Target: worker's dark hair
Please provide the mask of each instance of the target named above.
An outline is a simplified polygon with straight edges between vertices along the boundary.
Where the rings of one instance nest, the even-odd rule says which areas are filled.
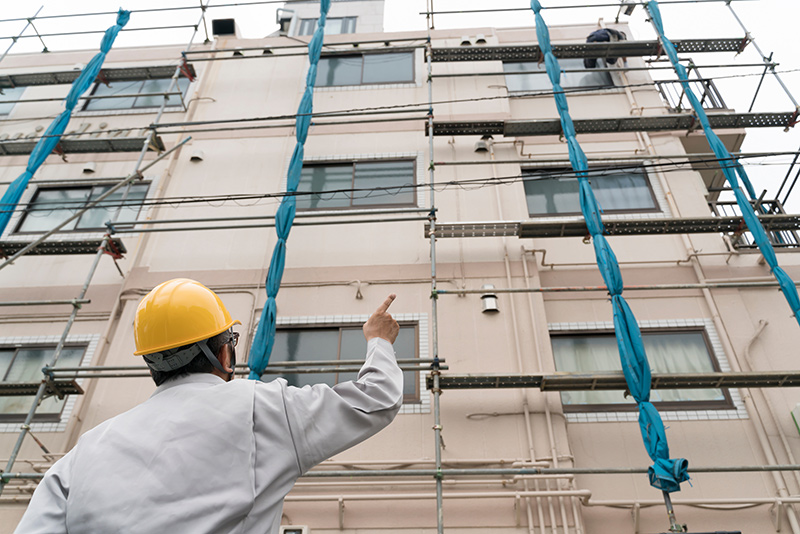
[[[191,374],[198,373],[212,373],[215,369],[203,352],[199,352],[187,365],[171,371],[158,371],[151,368],[150,371],[155,384],[159,386],[168,381]],[[208,339],[207,345],[213,355],[217,356],[222,347],[231,339],[230,331],[226,330],[219,334]],[[178,348],[181,350],[189,348],[193,344],[189,344]]]

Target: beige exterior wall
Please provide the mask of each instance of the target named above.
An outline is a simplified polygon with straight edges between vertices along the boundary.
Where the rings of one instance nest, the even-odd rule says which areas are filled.
[[[263,284],[276,238],[274,228],[121,234],[129,253],[119,263],[124,279],[108,258],[103,258],[70,336],[92,345],[89,365],[135,365],[131,327],[138,300],[153,286],[172,277],[192,276],[218,291],[233,315],[242,320],[240,346],[249,347],[265,298]],[[343,323],[367,314],[388,291],[399,294],[393,312],[420,322],[423,359],[431,356],[430,247],[421,221],[320,226],[294,226],[277,310],[283,321]],[[457,467],[506,467],[532,461],[558,466],[643,468],[649,465],[636,422],[623,413],[564,414],[558,394],[527,390],[446,391],[441,398],[445,466]],[[639,474],[517,479],[495,476],[445,480],[444,523],[453,532],[549,532],[553,522],[565,533],[656,532],[668,529],[660,494]],[[612,310],[604,292],[500,294],[498,315],[481,314],[479,295],[439,297],[438,315],[439,353],[454,374],[555,372],[549,332],[608,329]],[[640,322],[653,328],[693,325],[705,331],[730,369],[793,370],[800,333],[778,289],[732,289],[628,292],[627,297]],[[290,127],[193,133],[189,144],[144,173],[151,184],[147,199],[282,192],[295,135]],[[758,465],[773,455],[778,463],[791,463],[788,454],[800,454],[800,443],[789,412],[800,400],[795,389],[732,392],[739,404],[721,414],[680,411],[665,413],[672,454],[699,466]],[[440,289],[476,289],[488,283],[501,287],[602,285],[591,246],[578,239],[465,238],[439,240],[435,248]],[[313,532],[431,532],[437,527],[433,479],[373,479],[363,482],[303,478],[285,505],[285,523],[310,526]],[[166,112],[161,122],[207,121],[294,113],[302,93],[307,62],[304,57],[195,62],[198,78],[186,95],[187,110]],[[627,285],[694,283],[710,280],[769,280],[769,271],[756,254],[729,252],[720,235],[610,237]],[[778,532],[769,505],[727,510],[717,499],[761,500],[776,497],[781,483],[795,496],[800,486],[793,474],[697,474],[674,499],[710,506],[677,506],[678,519],[697,531]],[[426,183],[429,155],[423,120],[313,127],[306,146],[306,161],[407,158],[416,161],[416,183]],[[33,423],[32,432],[57,456],[70,450],[82,433],[146,399],[155,388],[148,378],[84,379],[85,395],[76,397],[60,423]],[[400,414],[390,428],[328,463],[356,467],[433,467],[434,449],[430,391],[422,390],[423,403]],[[69,299],[77,295],[92,261],[92,256],[27,256],[0,272],[1,300]],[[500,187],[436,189],[439,223],[529,219],[522,183]],[[422,49],[416,49],[414,83],[315,91],[315,112],[416,102],[427,108],[426,74]],[[38,182],[125,176],[133,168],[137,153],[49,156],[22,201],[30,201]],[[686,169],[649,175],[661,211],[650,217],[701,217],[709,215],[703,176]],[[631,95],[619,88],[568,97],[574,118],[626,117],[632,113],[669,113],[652,87],[639,87]],[[62,307],[0,307],[0,345],[53,340],[62,334],[69,309]],[[556,118],[553,99],[543,96],[436,105],[436,120]],[[435,74],[497,71],[497,76],[436,79],[434,101],[505,96],[501,62],[434,64]],[[639,136],[631,133],[580,136],[586,154],[626,157],[646,154],[648,141],[657,154],[684,154],[683,131]],[[141,211],[140,220],[274,215],[278,200],[152,206]],[[496,160],[529,158],[530,166],[567,155],[566,145],[557,137],[495,138]],[[62,103],[18,104],[0,127],[0,137],[29,136],[47,125]],[[69,69],[88,60],[95,51],[7,57],[0,67],[0,74]],[[150,112],[75,113],[69,129],[147,128],[156,117]],[[433,32],[433,46],[458,46],[462,35],[485,35],[489,45],[534,42],[533,30],[471,29]],[[518,175],[527,164],[438,166],[436,183]],[[154,47],[111,51],[105,67],[175,64],[180,49]],[[488,154],[473,152],[476,137],[434,137],[435,161],[488,160]],[[0,534],[10,533],[23,512],[33,484],[14,484],[0,498]],[[47,466],[51,459],[28,437],[14,471],[30,472]],[[582,505],[575,498],[514,498],[524,490],[590,490],[591,498]],[[595,25],[552,28],[553,42],[582,42]],[[289,42],[278,37],[259,40],[216,40],[209,48],[276,46]],[[17,438],[18,424],[0,422],[0,460],[7,456]],[[26,156],[4,157],[0,181],[9,183],[25,168]],[[28,88],[23,98],[64,97],[66,85]],[[779,261],[794,278],[800,276],[797,254],[779,253]],[[427,37],[420,34],[363,34],[358,39]],[[430,192],[421,187],[416,201],[420,208],[430,207]],[[650,80],[642,71],[628,73],[630,85]],[[81,172],[89,160],[97,164],[93,176]],[[169,148],[181,135],[162,135]],[[350,40],[354,36],[329,36],[330,42]],[[203,161],[189,160],[197,150],[204,153]],[[640,58],[629,58],[629,66],[643,66]],[[465,493],[481,494],[480,498],[453,498]],[[15,239],[13,221],[4,239]],[[635,517],[630,508],[638,501],[642,506]],[[787,530],[785,509],[777,513]],[[524,412],[529,411],[530,441]],[[758,338],[760,320],[768,323]]]

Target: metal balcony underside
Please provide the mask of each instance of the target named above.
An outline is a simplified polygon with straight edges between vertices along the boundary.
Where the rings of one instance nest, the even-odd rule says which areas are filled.
[[[78,139],[70,138],[60,140],[54,153],[72,154],[85,153],[130,152],[139,152],[144,144],[146,137],[103,137],[99,138]],[[31,153],[36,144],[35,140],[6,140],[0,142],[0,156],[27,155]],[[161,152],[165,151],[165,146],[160,136],[154,136],[150,143],[149,150]]]
[[[537,388],[543,391],[588,391],[619,390],[623,391],[628,389],[624,376],[621,371],[617,373],[589,374],[565,373],[525,375],[455,375],[441,374],[439,380],[440,389],[486,389]],[[667,373],[653,373],[651,383],[651,389],[692,389],[800,387],[800,371],[741,372],[739,373],[724,372],[677,374]],[[432,389],[432,376],[427,376],[427,388]]]
[[[608,58],[658,56],[663,55],[663,49],[657,40],[651,41],[625,41],[605,43],[586,43],[552,44],[553,54],[558,58]],[[432,62],[456,61],[539,61],[541,57],[541,50],[538,45],[514,46],[467,46],[447,48],[432,48]],[[741,38],[727,38],[725,39],[701,39],[673,41],[679,53],[692,54],[710,52],[740,52],[748,42]]]
[[[691,113],[675,113],[667,115],[622,117],[618,118],[578,119],[573,121],[577,134],[585,134],[624,132],[690,131],[701,128],[699,123]],[[499,135],[510,137],[556,135],[563,134],[560,119],[543,119],[537,120],[479,121],[434,122],[434,136],[475,135]],[[771,112],[769,113],[712,113],[708,115],[712,128],[717,129],[773,127],[789,127],[794,119],[794,112]]]
[[[56,396],[61,398],[65,395],[71,395],[75,394],[80,395],[85,392],[77,383],[74,379],[59,379],[47,382],[47,387],[45,391],[45,396]],[[24,383],[14,383],[0,382],[0,397],[13,396],[29,396],[36,395],[42,382]]]
[[[98,237],[97,239],[45,241],[40,244],[26,254],[28,255],[80,255],[95,254],[102,243],[102,238]],[[33,238],[29,241],[10,241],[8,240],[0,241],[0,258],[4,258],[12,256],[28,245],[33,242]],[[111,241],[114,245],[113,249],[123,254],[127,252],[127,249],[119,238],[112,238]]]
[[[562,219],[557,221],[486,222],[470,223],[436,223],[436,234],[438,238],[469,237],[505,237],[536,238],[565,237],[584,237],[588,235],[588,230],[583,220],[566,221]],[[690,218],[629,219],[603,221],[605,234],[611,236],[669,234],[717,233],[729,233],[733,234],[746,232],[747,228],[742,217],[728,216],[726,217]],[[800,215],[762,215],[759,219],[767,232],[787,230],[800,230]],[[425,231],[426,238],[430,236],[430,227],[426,224]]]
[[[71,70],[69,71],[62,71],[27,73],[0,75],[0,89],[27,86],[70,84],[80,75],[81,70]],[[160,66],[101,69],[96,81],[108,83],[171,78],[175,71],[175,66]],[[189,73],[195,78],[196,73],[193,65],[187,65]]]

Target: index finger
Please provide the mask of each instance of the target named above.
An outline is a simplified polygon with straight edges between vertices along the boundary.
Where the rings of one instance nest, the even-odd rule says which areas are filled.
[[[396,294],[390,294],[387,298],[377,309],[375,313],[380,314],[385,313],[396,297]]]

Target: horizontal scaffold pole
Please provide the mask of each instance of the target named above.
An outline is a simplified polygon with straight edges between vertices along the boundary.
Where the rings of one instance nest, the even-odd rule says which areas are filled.
[[[624,285],[624,291],[673,290],[680,290],[738,288],[776,288],[779,284],[775,281],[733,281],[729,282],[690,283],[678,284]],[[607,292],[607,288],[603,285],[595,286],[561,286],[526,288],[497,288],[489,290],[483,289],[472,289],[436,290],[436,295],[455,295],[460,296],[470,294],[476,294],[483,295],[487,294],[522,293],[601,292]],[[794,283],[800,286],[800,279]]]

